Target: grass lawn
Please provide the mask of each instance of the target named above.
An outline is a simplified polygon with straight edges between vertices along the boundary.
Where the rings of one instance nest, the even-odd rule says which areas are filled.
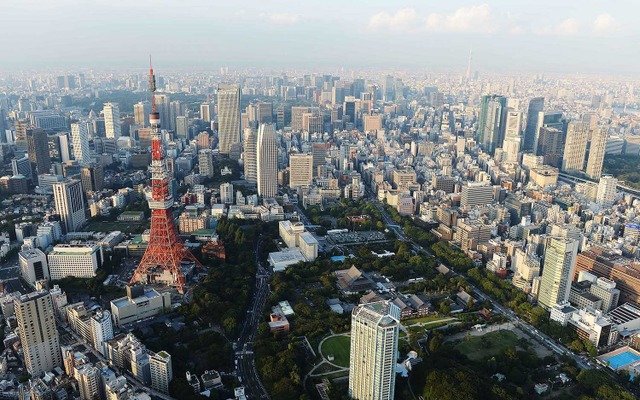
[[[424,323],[433,322],[445,319],[448,319],[452,317],[445,316],[441,316],[431,315],[433,316],[428,316],[412,319],[410,319],[403,321],[403,325],[408,326]]]
[[[515,346],[519,338],[512,332],[508,330],[500,330],[502,331],[491,332],[479,337],[471,337],[467,340],[465,337],[460,343],[455,346],[457,350],[472,360],[478,360],[498,354],[511,346]]]
[[[328,339],[323,343],[321,349],[322,353],[326,358],[330,354],[334,356],[334,360],[330,362],[343,367],[349,367],[350,349],[350,337],[346,336],[335,336]]]

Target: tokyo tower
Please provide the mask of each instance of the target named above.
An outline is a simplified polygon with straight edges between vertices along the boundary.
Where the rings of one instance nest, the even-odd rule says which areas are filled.
[[[152,151],[152,159],[149,169],[151,173],[151,198],[148,202],[151,213],[151,226],[148,246],[129,284],[160,282],[175,286],[182,295],[185,290],[185,280],[181,267],[182,261],[186,259],[195,262],[197,266],[202,266],[184,245],[178,234],[177,228],[173,216],[173,197],[169,190],[169,176],[165,168],[164,153],[160,128],[160,117],[157,111],[155,99],[156,83],[150,56],[149,84],[152,102],[152,110],[149,117],[151,129]]]

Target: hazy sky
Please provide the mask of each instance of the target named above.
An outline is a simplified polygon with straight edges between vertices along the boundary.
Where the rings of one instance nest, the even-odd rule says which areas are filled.
[[[248,0],[0,0],[0,68],[117,67],[138,68],[152,52],[158,66],[217,68],[221,66],[387,68],[418,67],[436,70],[465,70],[469,49],[473,47],[473,70],[503,72],[591,72],[636,73],[640,59],[640,26],[637,22],[640,6],[639,0],[551,0],[453,1],[431,0],[414,1],[348,0]]]

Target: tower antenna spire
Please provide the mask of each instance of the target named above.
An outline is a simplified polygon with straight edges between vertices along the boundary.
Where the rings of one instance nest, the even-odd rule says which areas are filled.
[[[152,65],[152,57],[153,56],[149,55],[149,67],[150,65],[149,72],[149,87],[151,94],[152,113],[156,113],[157,112],[156,107],[155,95],[156,87],[156,82],[154,73]]]

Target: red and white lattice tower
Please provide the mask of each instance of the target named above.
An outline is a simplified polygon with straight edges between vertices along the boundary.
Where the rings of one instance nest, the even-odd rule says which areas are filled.
[[[180,293],[184,293],[185,287],[185,280],[181,267],[182,260],[188,259],[201,266],[198,261],[185,246],[179,237],[173,214],[173,197],[169,190],[169,176],[165,168],[164,153],[160,128],[160,116],[156,109],[154,93],[156,89],[155,77],[150,60],[149,83],[152,101],[152,111],[149,118],[151,128],[152,158],[150,167],[152,195],[148,205],[151,210],[151,225],[149,243],[144,255],[132,278],[130,283],[149,283],[160,281],[175,285]]]

